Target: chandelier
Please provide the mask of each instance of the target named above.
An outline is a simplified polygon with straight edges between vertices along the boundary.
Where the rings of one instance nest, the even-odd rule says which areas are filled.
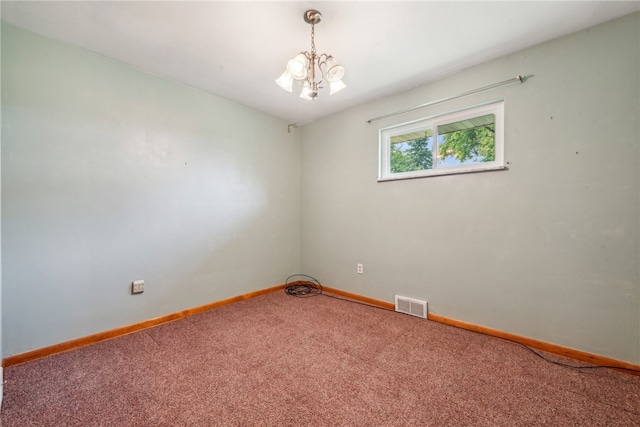
[[[321,13],[316,10],[307,10],[303,16],[305,21],[311,25],[311,52],[301,52],[288,62],[285,72],[275,81],[278,85],[288,92],[292,92],[294,79],[303,87],[300,96],[303,99],[314,100],[318,97],[318,90],[324,87],[327,81],[329,83],[331,95],[347,87],[342,81],[345,71],[344,67],[337,64],[335,60],[331,55],[323,54],[318,55],[316,51],[314,38],[315,34],[315,25],[321,22],[322,17]]]

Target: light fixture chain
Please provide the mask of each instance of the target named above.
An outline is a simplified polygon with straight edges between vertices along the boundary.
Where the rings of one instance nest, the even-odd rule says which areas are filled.
[[[315,24],[312,23],[311,26],[312,27],[311,32],[311,52],[312,56],[315,55],[316,51],[315,42]]]

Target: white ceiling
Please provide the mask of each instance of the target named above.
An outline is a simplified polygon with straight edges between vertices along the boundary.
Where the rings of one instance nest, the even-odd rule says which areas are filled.
[[[276,2],[186,1],[75,1],[69,2],[1,1],[2,20],[40,34],[65,41],[272,114],[293,123],[303,124],[383,95],[392,94],[491,59],[640,10],[639,1],[499,2],[416,1],[410,2],[378,2],[356,1],[347,2],[303,1]],[[324,20],[316,26],[316,45],[318,53],[332,54],[346,69],[346,89],[330,97],[326,87],[315,101],[301,100],[297,86],[292,94],[284,91],[273,82],[283,71],[287,61],[301,51],[310,49],[310,25],[303,21],[303,12],[311,8],[320,10]],[[516,76],[496,76],[497,80]]]

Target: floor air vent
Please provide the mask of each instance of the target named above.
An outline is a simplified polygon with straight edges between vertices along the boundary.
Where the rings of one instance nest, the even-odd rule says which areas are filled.
[[[423,301],[401,296],[395,295],[395,311],[419,317],[423,318],[427,318],[427,301]]]

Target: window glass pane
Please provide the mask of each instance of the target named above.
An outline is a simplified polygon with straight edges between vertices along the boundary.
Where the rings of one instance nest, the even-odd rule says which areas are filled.
[[[433,133],[431,128],[392,137],[390,145],[390,167],[391,173],[398,173],[432,169],[433,167]]]
[[[480,105],[391,126],[379,129],[379,144],[378,181],[396,180],[423,177],[432,177],[445,175],[504,169],[504,137],[503,133],[504,107],[502,101],[490,104]]]
[[[476,117],[456,122],[438,126],[438,167],[456,166],[493,161],[495,160],[495,114],[491,114],[483,116]]]

